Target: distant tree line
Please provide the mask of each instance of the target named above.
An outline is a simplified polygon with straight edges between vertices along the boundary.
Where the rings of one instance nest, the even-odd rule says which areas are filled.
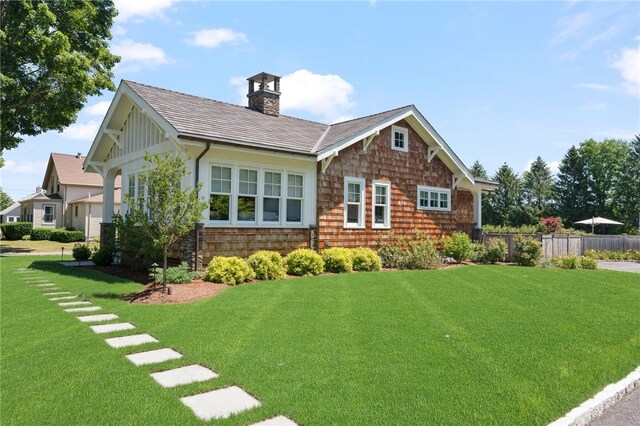
[[[639,228],[640,202],[640,133],[631,142],[609,139],[600,142],[590,139],[570,148],[560,163],[558,175],[554,176],[546,162],[540,156],[533,162],[529,170],[520,175],[505,163],[491,177],[477,160],[471,168],[473,175],[480,178],[491,179],[499,183],[498,189],[483,200],[483,224],[515,226],[537,224],[542,217],[555,216],[561,217],[565,226],[571,227],[577,221],[595,216],[601,216],[621,222],[625,225],[608,228],[607,232],[633,232]]]

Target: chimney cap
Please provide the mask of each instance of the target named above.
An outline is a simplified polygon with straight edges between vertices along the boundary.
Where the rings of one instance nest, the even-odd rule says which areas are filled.
[[[279,76],[265,72],[260,73],[246,79],[249,81],[262,82],[263,78],[267,84],[272,82],[278,79],[279,81],[280,77]]]

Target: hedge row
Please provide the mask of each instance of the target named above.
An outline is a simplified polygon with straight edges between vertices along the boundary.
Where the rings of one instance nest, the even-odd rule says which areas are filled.
[[[48,240],[60,242],[64,243],[73,242],[79,242],[85,240],[85,236],[83,231],[60,229],[34,228],[30,234],[31,240]]]
[[[2,238],[6,240],[21,240],[25,236],[30,235],[32,228],[32,222],[12,222],[10,223],[6,223],[0,224],[0,228],[2,232]]]

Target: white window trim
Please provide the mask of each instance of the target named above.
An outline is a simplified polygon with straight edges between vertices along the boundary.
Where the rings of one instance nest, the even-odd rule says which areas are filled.
[[[452,201],[451,196],[451,188],[443,188],[427,186],[422,186],[418,185],[417,190],[417,210],[442,211],[451,211],[451,205]],[[429,193],[433,192],[442,193],[446,193],[448,196],[448,208],[442,208],[438,207],[436,208],[428,206],[424,207],[420,205],[420,193],[424,191]],[[428,199],[428,205],[430,200]],[[439,206],[439,199],[438,204]]]
[[[55,223],[56,221],[56,208],[55,204],[43,204],[43,208],[42,223],[51,224]],[[51,221],[47,221],[45,220],[46,214],[46,208],[50,206],[53,210],[52,215],[52,219]]]
[[[211,166],[232,168],[232,178],[230,200],[230,221],[215,221],[208,219],[209,209],[204,210],[207,218],[203,219],[206,226],[225,227],[234,227],[295,228],[306,228],[309,224],[305,215],[306,205],[312,195],[307,187],[309,176],[307,171],[296,169],[280,169],[272,167],[261,167],[251,163],[237,162],[208,162],[208,187],[203,194],[207,197],[212,194],[211,189]],[[256,221],[237,221],[237,211],[239,192],[239,172],[240,168],[258,171],[258,189],[256,205]],[[264,178],[264,172],[273,172],[281,174],[280,220],[276,222],[263,220]],[[303,179],[303,198],[288,197],[287,189],[287,181],[288,175],[300,175]],[[286,198],[301,200],[301,222],[286,222]],[[268,195],[267,198],[275,198]]]
[[[286,208],[286,205],[283,206],[284,193],[286,192],[286,188],[284,188],[284,183],[286,175],[282,170],[266,169],[258,170],[258,181],[262,180],[262,188],[258,188],[258,193],[260,193],[260,189],[262,189],[262,195],[260,199],[261,208],[260,215],[256,214],[256,219],[261,219],[261,223],[269,225],[277,225],[283,222],[283,213]],[[265,177],[265,173],[275,173],[280,175],[280,196],[266,195],[264,192],[266,184]],[[264,219],[264,198],[269,198],[278,199],[279,211],[279,220],[275,221],[269,221]]]
[[[387,181],[378,180],[374,180],[372,186],[372,200],[371,204],[372,218],[372,228],[377,229],[391,229],[391,182]],[[387,195],[385,216],[383,224],[379,224],[375,223],[376,192],[376,186],[386,187],[387,191]]]
[[[233,165],[218,163],[211,163],[209,166],[208,193],[208,195],[206,198],[208,204],[210,200],[210,195],[229,195],[229,220],[210,220],[210,207],[208,206],[206,215],[206,219],[210,222],[214,224],[230,224],[234,220],[234,216],[235,211],[234,206],[234,191],[238,196],[236,190],[234,187],[234,181],[238,180],[233,178],[236,172]],[[211,171],[212,167],[231,168],[231,188],[230,193],[222,192],[212,192],[211,185],[212,173]]]
[[[404,152],[408,152],[409,138],[408,130],[409,129],[393,125],[391,128],[391,148],[394,150]],[[395,146],[395,132],[402,133],[404,136],[404,148],[400,148]]]
[[[345,176],[344,179],[344,228],[353,229],[365,229],[365,193],[366,179],[362,178]],[[352,224],[347,222],[348,202],[348,183],[355,183],[360,185],[360,204],[359,219],[357,224]]]

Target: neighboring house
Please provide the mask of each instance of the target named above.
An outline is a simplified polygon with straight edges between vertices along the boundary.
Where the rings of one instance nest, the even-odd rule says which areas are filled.
[[[249,79],[248,108],[122,80],[85,161],[85,170],[96,170],[104,180],[105,223],[113,211],[114,178],[121,173],[125,190],[134,198],[145,194],[145,182],[138,177],[143,170],[145,150],[151,153],[173,152],[184,156],[192,172],[181,184],[188,187],[202,181],[201,197],[209,201],[209,207],[203,214],[201,228],[182,241],[180,257],[190,263],[201,258],[206,262],[214,255],[248,255],[259,249],[277,250],[283,253],[301,247],[320,249],[331,246],[375,246],[378,239],[392,231],[395,236],[411,235],[417,228],[436,238],[460,230],[471,233],[481,227],[481,193],[495,189],[495,182],[476,179],[458,157],[415,107],[411,105],[332,125],[279,115],[280,77],[262,73]],[[114,232],[105,224],[105,232]]]
[[[102,193],[102,179],[94,173],[86,173],[83,169],[84,157],[79,154],[71,155],[56,153],[51,153],[43,181],[42,187],[37,187],[36,192],[19,201],[22,209],[21,220],[32,222],[34,228],[73,228],[83,231],[87,239],[96,237],[100,235],[100,229],[99,225],[102,221],[102,201],[97,202],[98,198]],[[110,194],[116,207],[115,211],[119,210],[120,201],[119,192]],[[116,188],[120,188],[120,177],[113,182]]]
[[[20,203],[16,202],[10,206],[0,212],[0,223],[4,223],[17,222],[20,220],[20,214],[21,212]]]

